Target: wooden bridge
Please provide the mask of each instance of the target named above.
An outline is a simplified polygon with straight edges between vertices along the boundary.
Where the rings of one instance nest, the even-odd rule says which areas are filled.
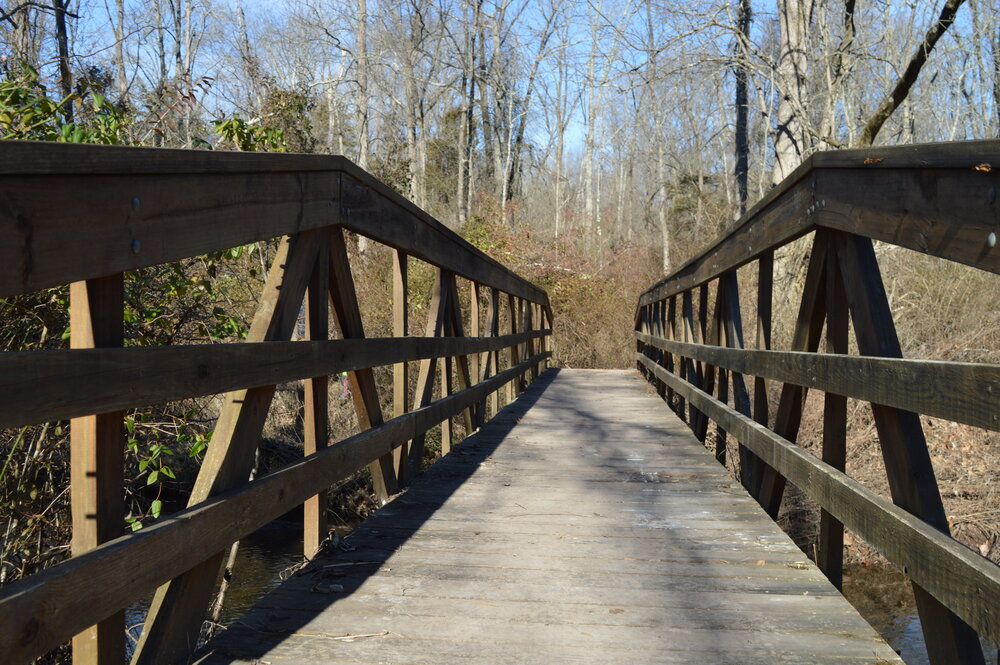
[[[509,271],[343,158],[174,151],[1,142],[0,161],[0,298],[71,284],[71,350],[0,353],[0,427],[72,419],[73,558],[0,589],[0,652],[5,662],[26,663],[72,638],[76,664],[124,663],[123,611],[134,599],[156,592],[132,663],[556,663],[886,663],[900,660],[839,594],[844,526],[878,549],[912,580],[932,663],[983,663],[977,635],[1000,643],[1000,568],[951,538],[917,413],[1000,431],[1000,370],[993,364],[903,360],[871,242],[876,239],[998,274],[1000,141],[816,154],[710,248],[641,296],[635,311],[638,371],[550,370],[552,312],[545,292]],[[281,237],[246,343],[129,348],[122,337],[124,272]],[[326,533],[325,490],[368,465],[379,496],[393,501],[206,645],[200,631],[227,546],[302,503],[307,554],[316,553]],[[123,536],[123,410],[179,399],[224,393],[222,410],[188,508]],[[393,337],[366,337],[349,255],[349,231],[393,248]],[[254,456],[277,384],[304,380],[305,457],[250,481]],[[773,251],[809,233],[813,240],[797,323],[788,350],[771,350]],[[847,398],[871,401],[893,498],[892,503],[844,475]],[[816,568],[773,523],[788,481],[824,508]],[[361,431],[341,441],[329,442],[328,376],[347,371]],[[417,260],[435,269],[424,336],[410,336],[408,267]],[[825,391],[822,460],[795,446],[806,390]],[[756,265],[756,344],[746,350],[737,273]],[[421,475],[427,432],[441,425],[442,458]],[[736,441],[737,480],[724,469],[730,439]],[[306,339],[290,341],[305,302]],[[391,390],[375,380],[382,366],[393,366]],[[767,404],[768,381],[783,385],[777,405]]]

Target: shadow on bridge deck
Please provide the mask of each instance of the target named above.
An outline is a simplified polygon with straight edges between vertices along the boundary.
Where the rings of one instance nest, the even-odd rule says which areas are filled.
[[[202,665],[241,663],[565,663],[899,663],[898,658],[638,377],[629,371],[550,370],[476,435],[468,439],[350,535],[349,547],[321,557],[270,594],[200,652]]]

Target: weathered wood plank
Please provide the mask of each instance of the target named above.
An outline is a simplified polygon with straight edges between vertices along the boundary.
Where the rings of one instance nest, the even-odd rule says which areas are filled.
[[[657,375],[699,406],[770,465],[846,526],[873,546],[906,573],[908,577],[950,608],[983,636],[995,642],[1000,638],[1000,627],[995,618],[1000,612],[1000,567],[903,509],[890,503],[872,491],[776,434],[660,368],[650,367]]]
[[[643,335],[642,342],[670,352],[704,361],[746,374],[818,389],[834,394],[908,410],[1000,432],[1000,404],[992,397],[1000,392],[1000,367],[994,364],[840,355],[789,351],[733,350],[720,347],[695,345]]]
[[[124,495],[124,414],[119,411],[72,419],[71,423],[70,492],[72,523],[71,551],[74,556],[78,556],[122,535],[125,515]],[[73,349],[90,349],[100,347],[120,347],[123,343],[124,288],[122,274],[72,284],[70,288],[71,309],[70,314],[71,335],[70,344]],[[121,637],[125,619],[122,611],[74,636],[72,645],[74,662],[84,665],[119,665],[124,659],[124,646]]]
[[[0,352],[0,427],[10,427],[144,406],[156,403],[302,379],[317,372],[328,375],[391,364],[479,352],[494,352],[533,336],[550,335],[550,330],[508,336],[475,338],[377,338],[318,341],[242,343],[233,344],[19,352]]]
[[[346,542],[356,549],[331,554],[272,593],[210,645],[205,665],[259,660],[287,664],[298,658],[314,662],[557,663],[657,662],[770,663],[900,662],[745,492],[631,372],[561,371],[530,385],[520,399],[411,485],[410,489],[357,528]],[[691,491],[677,490],[669,479],[681,480]]]
[[[53,648],[95,621],[103,620],[162,583],[176,577],[336,482],[366,466],[370,461],[390,452],[393,447],[468,407],[518,375],[526,373],[537,359],[531,358],[468,390],[405,414],[335,444],[243,486],[213,496],[130,535],[124,536],[26,579],[0,588],[0,651],[13,663],[27,662]]]

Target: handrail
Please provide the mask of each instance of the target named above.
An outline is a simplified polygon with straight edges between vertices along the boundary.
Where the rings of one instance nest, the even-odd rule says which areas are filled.
[[[71,349],[0,352],[0,428],[72,418],[73,558],[0,589],[0,650],[7,662],[27,662],[74,637],[74,662],[105,665],[123,660],[122,610],[135,599],[157,590],[133,664],[185,662],[195,644],[225,547],[304,502],[306,548],[312,553],[326,535],[324,489],[368,465],[379,497],[388,497],[418,472],[427,431],[441,423],[443,454],[457,443],[451,420],[460,416],[469,434],[517,395],[551,357],[551,310],[546,292],[511,271],[343,157],[168,150],[0,141],[0,235],[0,298],[71,284]],[[123,348],[123,271],[165,263],[281,236],[246,343]],[[188,508],[130,535],[122,535],[123,409],[218,393],[227,394]],[[305,380],[305,457],[251,483],[248,478],[269,405],[279,382]],[[366,337],[344,232],[356,232],[393,248],[393,337]],[[347,371],[361,432],[336,443],[328,442],[327,376]],[[425,336],[413,338],[408,327],[408,256],[436,268]],[[393,365],[393,419],[384,418],[373,367]],[[306,339],[290,341],[305,303]],[[410,389],[407,362],[420,361],[415,393]],[[458,277],[470,280],[468,305],[459,296]],[[343,339],[327,339],[330,311]]]
[[[704,443],[711,420],[717,424],[715,455],[725,463],[728,435],[738,442],[740,480],[775,519],[787,479],[823,508],[816,562],[836,586],[841,584],[844,527],[850,528],[900,568],[912,582],[932,663],[983,663],[975,632],[1000,644],[1000,567],[952,539],[917,412],[1000,432],[1000,366],[988,363],[965,363],[903,359],[872,243],[877,240],[1000,274],[1000,249],[995,248],[1000,226],[1000,141],[979,141],[815,153],[709,247],[640,295],[636,312],[637,367]],[[892,494],[892,504],[845,475],[847,397],[871,402]],[[774,251],[808,234],[814,237],[790,349],[771,349]],[[822,460],[795,446],[808,388],[825,391]],[[756,349],[745,348],[737,268],[757,262]],[[783,382],[776,410],[768,403],[767,380]],[[849,323],[853,325],[859,356],[848,355]],[[817,353],[825,330],[827,353]]]
[[[0,228],[6,241],[0,244],[0,297],[30,292],[120,271],[155,265],[293,233],[331,226],[346,228],[473,281],[548,306],[547,294],[450,231],[447,227],[343,156],[239,153],[6,141],[0,144]]]

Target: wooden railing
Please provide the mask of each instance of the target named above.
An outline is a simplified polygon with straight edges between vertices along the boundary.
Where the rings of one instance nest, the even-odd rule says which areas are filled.
[[[370,465],[377,493],[383,498],[395,492],[420,468],[426,432],[441,423],[443,453],[453,444],[452,417],[461,417],[469,433],[522,390],[525,376],[536,377],[549,356],[552,315],[546,293],[505,268],[343,157],[157,150],[10,142],[0,143],[0,298],[71,283],[71,349],[0,353],[0,428],[71,418],[72,559],[0,589],[0,661],[22,664],[73,638],[75,663],[119,664],[124,661],[124,607],[155,590],[153,603],[132,663],[183,663],[195,647],[227,546],[297,506],[305,503],[305,548],[311,555],[326,535],[324,492],[335,482]],[[123,272],[281,237],[246,343],[123,348]],[[123,536],[123,409],[224,392],[223,406],[187,508]],[[348,230],[393,248],[394,337],[366,338],[345,239]],[[305,457],[248,483],[267,413],[278,383],[305,379]],[[334,443],[328,442],[327,376],[346,372],[362,432]],[[437,267],[425,337],[408,337],[408,256]],[[385,419],[372,367],[394,365],[392,419]],[[306,340],[289,342],[305,301]],[[408,395],[408,361],[420,361],[415,395]],[[457,278],[469,280],[469,308],[463,316]],[[328,339],[330,306],[342,339]]]
[[[1000,567],[952,539],[918,413],[1000,432],[1000,365],[903,359],[872,241],[877,240],[1000,274],[1000,248],[995,247],[1000,227],[1000,141],[821,152],[812,156],[705,251],[640,296],[636,316],[637,367],[704,442],[710,420],[718,425],[715,452],[724,463],[727,435],[737,440],[741,483],[776,518],[787,479],[822,507],[817,563],[837,586],[841,585],[844,526],[867,541],[903,571],[911,581],[932,663],[983,663],[983,655],[975,633],[1000,644]],[[774,251],[811,232],[812,246],[790,349],[771,350]],[[848,397],[871,402],[893,503],[845,475]],[[808,388],[825,391],[821,460],[795,445]],[[745,348],[737,268],[756,263],[756,349]],[[775,413],[768,408],[767,380],[783,383]],[[853,323],[858,356],[849,355],[849,321]],[[826,353],[818,353],[825,322]]]

